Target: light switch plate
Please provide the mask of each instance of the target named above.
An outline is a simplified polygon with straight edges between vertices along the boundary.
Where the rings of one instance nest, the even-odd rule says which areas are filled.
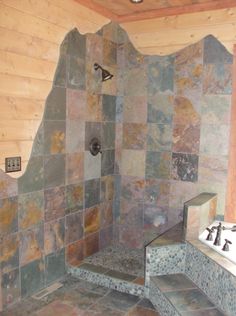
[[[5,158],[5,172],[7,173],[21,171],[21,157],[9,157]]]

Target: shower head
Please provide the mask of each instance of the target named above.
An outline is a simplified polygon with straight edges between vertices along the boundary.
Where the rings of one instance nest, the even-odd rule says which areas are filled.
[[[94,69],[96,70],[101,69],[102,73],[102,81],[106,81],[112,78],[113,76],[109,71],[101,67],[99,64],[95,63],[94,65]]]

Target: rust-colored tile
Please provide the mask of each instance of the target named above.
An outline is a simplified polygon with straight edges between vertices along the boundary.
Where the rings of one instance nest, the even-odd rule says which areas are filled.
[[[89,208],[85,210],[85,234],[89,234],[95,232],[99,229],[100,225],[100,208],[97,204],[97,206]]]
[[[91,255],[99,251],[99,233],[97,232],[98,233],[91,234],[86,237],[84,241],[84,257],[90,256]]]
[[[66,260],[67,264],[69,264],[73,266],[77,266],[80,265],[84,257],[83,255],[84,249],[84,240],[79,240],[71,244],[66,247]]]
[[[6,234],[12,233],[16,231],[17,231],[18,226],[17,211],[17,198],[15,197],[13,198],[8,198],[0,200],[0,237]]]

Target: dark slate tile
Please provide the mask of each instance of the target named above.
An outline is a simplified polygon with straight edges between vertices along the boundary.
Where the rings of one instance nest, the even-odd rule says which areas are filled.
[[[100,202],[100,179],[93,179],[91,180],[85,181],[85,208],[88,208],[97,204]]]
[[[107,306],[103,305],[102,305],[98,302],[90,307],[87,312],[86,316],[93,315],[116,316],[124,316],[124,313],[122,312]]]
[[[16,302],[20,299],[20,286],[19,273],[19,269],[15,269],[8,273],[3,274],[2,277],[1,282],[3,283],[1,284],[2,290],[2,299],[3,307],[5,308],[12,304]]]
[[[102,107],[103,121],[115,121],[116,117],[116,96],[107,95],[103,95],[102,102]]]
[[[57,252],[53,253],[46,256],[45,259],[45,270],[46,284],[49,284],[63,277],[65,273],[65,250],[64,248]]]
[[[46,120],[65,120],[66,116],[66,88],[57,87],[53,87],[50,93],[47,98],[45,107],[44,118]]]
[[[165,294],[167,297],[179,312],[184,312],[197,310],[209,308],[214,307],[214,306],[208,299],[206,295],[205,295],[197,289],[192,289],[190,290],[174,291],[170,292],[166,292],[166,294]]]
[[[5,235],[7,235],[16,232],[18,229],[18,201],[17,197],[10,197],[12,198],[1,199],[0,202],[0,238]]]
[[[145,308],[155,310],[155,308],[151,302],[151,301],[145,298],[143,298],[138,304],[138,306],[141,306]]]
[[[136,305],[139,300],[139,297],[129,294],[123,293],[113,290],[105,296],[100,300],[100,304],[102,304],[119,310],[126,311],[132,307],[132,306]]]
[[[44,170],[45,188],[51,188],[49,187],[64,185],[65,183],[65,155],[59,154],[58,155],[54,155],[46,156],[44,160]]]
[[[103,176],[110,175],[114,174],[115,154],[115,151],[113,150],[106,150],[102,151],[101,169],[101,175]]]
[[[72,213],[83,209],[84,203],[84,187],[83,183],[80,183],[78,184],[67,185],[66,188],[66,213]]]
[[[59,59],[58,63],[54,77],[53,82],[54,88],[55,86],[62,87],[66,87],[67,80],[66,75],[66,55],[65,53],[61,53]]]
[[[199,156],[194,154],[190,154],[172,153],[172,179],[177,180],[193,182],[196,182],[198,179],[198,164]]]
[[[171,152],[147,152],[146,157],[146,178],[169,179],[170,177],[171,156]]]
[[[96,137],[97,138],[100,140],[101,140],[101,123],[97,122],[86,122],[85,125],[85,150],[89,150],[89,145],[91,140]]]
[[[28,163],[27,168],[25,172],[18,180],[18,192],[19,194],[24,193],[35,191],[39,191],[39,190],[43,189],[44,181],[43,163],[43,159],[42,155],[37,157],[31,157],[31,158]]]
[[[114,123],[108,122],[110,123],[103,123],[101,127],[101,131],[102,139],[101,143],[102,147],[102,151],[105,150],[110,149],[114,149],[115,147],[115,123]]]
[[[117,97],[116,98],[116,122],[122,122],[123,120],[123,109],[124,101],[124,97],[120,96],[119,96]]]
[[[170,291],[187,289],[191,289],[196,288],[196,285],[189,279],[183,274],[174,274],[172,275],[167,275],[159,276],[155,277],[155,283],[163,292]]]
[[[204,50],[203,61],[206,65],[206,63],[212,64],[221,63],[225,64],[227,63],[232,64],[233,62],[233,55],[229,53],[226,49],[214,36],[210,35],[204,39]]]
[[[44,287],[45,274],[44,261],[42,260],[36,260],[22,267],[21,268],[21,293],[22,297],[30,296],[31,295],[39,290]]]
[[[81,212],[75,212],[77,213],[70,214],[66,216],[66,220],[65,227],[66,227],[65,236],[66,245],[68,245],[70,243],[80,240],[83,236],[84,232],[83,225],[83,213]]]
[[[86,36],[79,33],[79,31],[75,28],[67,34],[67,42],[68,40],[67,48],[67,52],[66,50],[67,55],[69,55],[79,57],[83,59],[85,58],[86,48]]]
[[[31,157],[38,156],[42,156],[44,152],[44,125],[43,121],[42,121],[39,127],[35,137],[34,140],[31,155]]]
[[[153,310],[147,309],[141,306],[135,306],[135,307],[131,309],[128,313],[128,316],[145,316],[143,315],[148,316],[160,316],[160,315],[157,311]]]
[[[67,86],[70,88],[85,89],[85,75],[86,71],[85,62],[84,60],[74,56],[69,56],[68,59],[68,65],[67,69],[68,73],[67,74],[68,78],[68,82]]]

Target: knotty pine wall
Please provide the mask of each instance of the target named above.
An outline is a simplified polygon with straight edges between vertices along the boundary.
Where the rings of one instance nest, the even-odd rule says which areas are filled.
[[[76,26],[81,33],[95,32],[110,20],[80,5],[74,0],[0,0],[0,168],[4,170],[4,163],[5,157],[22,155],[23,163],[22,173],[11,173],[12,176],[17,177],[23,173],[30,155],[32,144],[42,116],[46,97],[50,91],[55,70],[59,55],[59,47],[66,33]],[[231,53],[236,39],[236,8],[188,14],[120,24],[128,33],[136,48],[145,54],[157,54],[164,55],[172,53],[199,40],[207,35],[212,34],[220,40]]]

